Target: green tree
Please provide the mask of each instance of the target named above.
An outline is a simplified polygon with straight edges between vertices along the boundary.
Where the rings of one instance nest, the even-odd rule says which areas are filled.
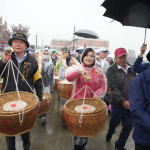
[[[3,19],[4,18],[0,17],[0,41],[8,41],[8,39],[9,39],[11,34],[10,31],[7,26],[7,22],[5,20],[3,24]]]

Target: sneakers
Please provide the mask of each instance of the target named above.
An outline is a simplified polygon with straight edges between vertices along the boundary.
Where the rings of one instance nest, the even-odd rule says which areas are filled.
[[[112,135],[110,135],[107,133],[106,137],[106,141],[109,142],[110,142],[110,141],[112,137]]]
[[[43,126],[45,126],[46,122],[46,117],[42,117],[41,120],[42,127]]]

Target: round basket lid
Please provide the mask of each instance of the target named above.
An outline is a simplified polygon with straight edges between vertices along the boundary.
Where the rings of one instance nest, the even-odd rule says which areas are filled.
[[[85,100],[85,104],[91,105],[92,106],[96,108],[97,109],[93,112],[91,113],[98,113],[105,110],[107,107],[105,103],[101,100],[97,99],[86,98]],[[75,110],[76,106],[82,105],[83,103],[83,99],[75,99],[71,100],[68,100],[64,107],[65,107],[66,110],[72,113],[77,113]]]
[[[13,101],[19,100],[18,92],[14,91],[16,92],[11,92],[5,93],[0,95],[0,115],[6,115],[15,114],[19,112],[22,112],[22,110],[20,111],[11,111],[9,112],[3,111],[3,105],[6,103]],[[37,96],[31,93],[27,92],[19,91],[20,96],[21,100],[27,103],[27,105],[24,110],[25,111],[27,111],[31,109],[37,105],[38,105],[39,101]]]

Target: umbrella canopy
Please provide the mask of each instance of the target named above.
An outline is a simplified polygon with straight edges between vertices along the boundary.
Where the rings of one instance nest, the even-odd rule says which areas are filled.
[[[50,53],[54,52],[55,50],[58,54],[59,53],[58,50],[54,49],[50,49]]]
[[[79,30],[78,30],[75,32],[74,33],[75,35],[86,38],[98,39],[99,38],[98,34],[93,31],[89,30],[81,29]]]
[[[30,47],[29,46],[26,50],[30,52],[34,52],[34,50]]]
[[[124,25],[131,26],[139,27],[150,28],[150,1],[148,0],[127,0],[123,1],[117,0],[105,0],[103,4],[101,5],[107,9],[105,13],[104,12],[104,16],[111,18],[120,22]]]
[[[126,26],[133,26],[137,27],[150,28],[150,1],[148,0],[123,0],[125,1],[117,0],[105,0],[102,4],[103,7],[106,8],[106,12],[104,13],[104,17],[105,16],[118,21],[122,24]],[[145,38],[146,36],[146,31],[145,33]],[[144,42],[145,44],[145,40],[144,38]]]

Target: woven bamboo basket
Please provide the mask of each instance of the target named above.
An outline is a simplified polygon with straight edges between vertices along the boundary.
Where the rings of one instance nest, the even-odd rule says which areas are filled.
[[[61,120],[64,125],[66,125],[65,115],[64,114],[65,110],[64,109],[66,108],[62,107],[60,111],[61,111]]]
[[[55,82],[55,84],[54,89],[58,89],[59,76],[54,76]]]
[[[3,105],[6,103],[13,101],[19,100],[18,93],[16,92],[11,92],[5,93],[0,95],[0,134],[4,135],[5,136],[16,136],[16,135],[24,133],[32,129],[34,125],[36,117],[38,112],[39,106],[39,101],[37,96],[28,92],[19,91],[21,100],[26,102],[27,104],[27,105],[24,110],[23,121],[24,122],[20,123],[19,118],[19,113],[21,114],[20,116],[22,119],[22,111],[4,112],[3,109]]]
[[[40,101],[40,106],[38,112],[38,114],[43,114],[49,112],[51,104],[52,104],[52,99],[51,95],[47,93],[43,93],[44,100],[43,98],[41,102]]]
[[[69,129],[72,133],[74,136],[81,137],[92,137],[97,136],[103,131],[105,127],[105,123],[107,119],[107,107],[105,103],[101,100],[97,99],[85,99],[85,104],[88,104],[93,106],[97,109],[92,113],[87,114],[83,114],[83,118],[82,123],[79,123],[79,121],[81,113],[77,113],[75,110],[75,107],[79,105],[82,105],[83,101],[83,99],[74,99],[76,100],[71,100],[67,101],[67,102],[64,107],[64,114],[63,114],[65,118],[66,123]]]
[[[72,82],[71,84],[62,84],[59,80],[58,84],[58,88],[61,99],[62,98],[66,100],[70,99],[72,91],[73,86]]]
[[[108,79],[107,81],[107,89],[106,93],[109,94],[111,93],[110,86],[109,88]]]
[[[0,81],[0,91],[2,89],[2,85],[3,81]]]
[[[59,71],[55,71],[55,76],[59,76]]]

